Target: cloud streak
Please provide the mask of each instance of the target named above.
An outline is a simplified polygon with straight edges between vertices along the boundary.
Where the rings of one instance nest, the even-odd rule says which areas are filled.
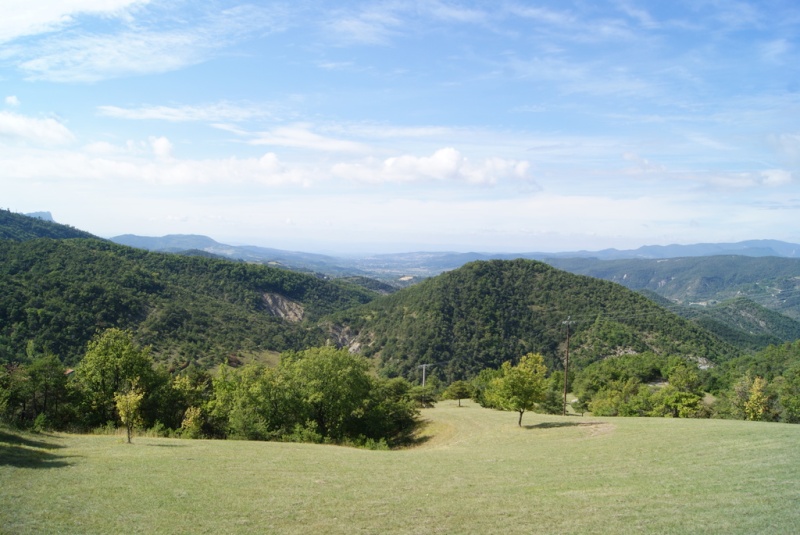
[[[523,183],[533,184],[529,162],[493,158],[473,163],[454,148],[450,147],[438,150],[430,156],[421,157],[409,155],[388,158],[382,161],[371,159],[356,163],[340,163],[333,166],[332,171],[336,177],[360,182],[373,183],[452,182],[458,182],[475,185],[494,185],[501,181],[511,180]]]
[[[20,37],[48,33],[74,25],[77,16],[86,15],[125,18],[132,9],[148,4],[150,0],[38,0],[34,2],[22,0],[11,0],[3,4],[3,15],[0,19],[0,43],[10,41]]]
[[[95,32],[64,32],[37,40],[24,48],[16,48],[12,55],[29,80],[44,80],[56,82],[83,83],[127,76],[164,73],[200,63],[220,53],[227,47],[260,33],[280,30],[282,26],[274,12],[261,8],[245,6],[238,6],[215,13],[210,13],[197,20],[172,27],[149,25],[146,17],[140,17],[136,24],[114,25]]]
[[[98,107],[98,111],[101,115],[120,119],[137,120],[161,120],[171,122],[192,122],[196,121],[213,123],[218,122],[244,122],[256,119],[274,118],[274,113],[268,109],[258,105],[239,105],[223,101],[206,105],[160,106],[145,106],[134,108],[127,108],[110,105],[103,105]]]
[[[73,133],[62,123],[52,118],[34,118],[10,112],[0,111],[0,139],[4,138],[11,141],[19,141],[31,143],[35,145],[61,145],[69,143],[75,140]]]

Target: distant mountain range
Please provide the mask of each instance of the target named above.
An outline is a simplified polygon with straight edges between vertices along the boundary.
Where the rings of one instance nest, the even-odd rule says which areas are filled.
[[[415,252],[377,255],[354,258],[339,257],[250,246],[233,246],[219,243],[209,237],[196,235],[170,235],[162,237],[148,237],[125,235],[112,238],[116,243],[155,251],[212,254],[224,258],[255,262],[334,277],[370,277],[400,288],[443,273],[454,270],[474,261],[526,259],[538,260],[569,272],[612,281],[637,291],[648,291],[665,298],[675,305],[709,307],[732,299],[743,298],[800,321],[800,245],[774,240],[754,240],[731,243],[657,246],[646,246],[631,250],[582,251],[555,253],[495,253]]]
[[[223,244],[203,235],[169,235],[161,237],[147,237],[128,234],[111,238],[115,243],[154,251],[187,253],[200,251],[225,258],[276,265],[303,271],[310,271],[336,277],[345,276],[368,276],[387,281],[393,281],[400,286],[458,268],[469,262],[480,260],[509,260],[521,258],[544,261],[570,271],[572,267],[564,259],[581,259],[582,271],[594,261],[631,260],[655,260],[720,256],[734,256],[756,258],[774,257],[800,259],[800,245],[774,240],[752,240],[733,243],[713,243],[686,245],[646,246],[631,250],[610,249],[595,251],[507,253],[453,252],[416,252],[385,254],[357,257],[341,257],[252,246],[236,246]],[[584,271],[583,274],[608,278]]]

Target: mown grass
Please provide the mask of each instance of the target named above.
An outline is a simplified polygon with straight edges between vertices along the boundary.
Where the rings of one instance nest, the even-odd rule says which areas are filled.
[[[429,421],[422,446],[402,451],[371,451],[348,448],[299,444],[137,438],[131,446],[114,436],[22,435],[0,431],[0,529],[8,533],[630,533],[800,533],[800,426],[730,421],[556,417],[526,414],[521,428],[516,427],[516,414],[485,410],[471,403],[444,402],[423,414]]]

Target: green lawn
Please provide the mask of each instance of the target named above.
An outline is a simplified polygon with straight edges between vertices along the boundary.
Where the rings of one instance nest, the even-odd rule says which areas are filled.
[[[430,421],[427,441],[412,450],[384,452],[325,446],[234,441],[202,441],[138,438],[129,446],[119,436],[19,435],[0,430],[0,533],[619,533],[800,533],[800,426],[730,421],[561,417],[525,414],[522,428],[516,427],[517,414],[485,410],[471,403],[444,402],[422,414]]]

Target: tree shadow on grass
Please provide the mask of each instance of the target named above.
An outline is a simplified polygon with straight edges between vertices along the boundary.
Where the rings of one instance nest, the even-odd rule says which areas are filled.
[[[530,425],[524,425],[523,427],[527,429],[544,429],[568,427],[589,427],[601,425],[605,422],[593,421],[589,421],[587,422],[543,422],[538,424]]]
[[[23,446],[32,448],[49,449],[54,449],[63,448],[64,446],[52,442],[48,442],[42,439],[49,438],[53,438],[52,435],[41,434],[42,440],[35,439],[31,437],[26,437],[19,434],[11,433],[0,428],[0,442],[17,446]]]
[[[406,440],[399,445],[400,449],[417,447],[422,445],[430,441],[433,437],[429,435],[424,435],[420,436],[415,436]]]
[[[65,447],[64,446],[43,440],[39,440],[0,430],[0,466],[12,466],[20,468],[57,468],[64,467],[70,464],[63,455],[58,455],[45,450],[53,450]]]

